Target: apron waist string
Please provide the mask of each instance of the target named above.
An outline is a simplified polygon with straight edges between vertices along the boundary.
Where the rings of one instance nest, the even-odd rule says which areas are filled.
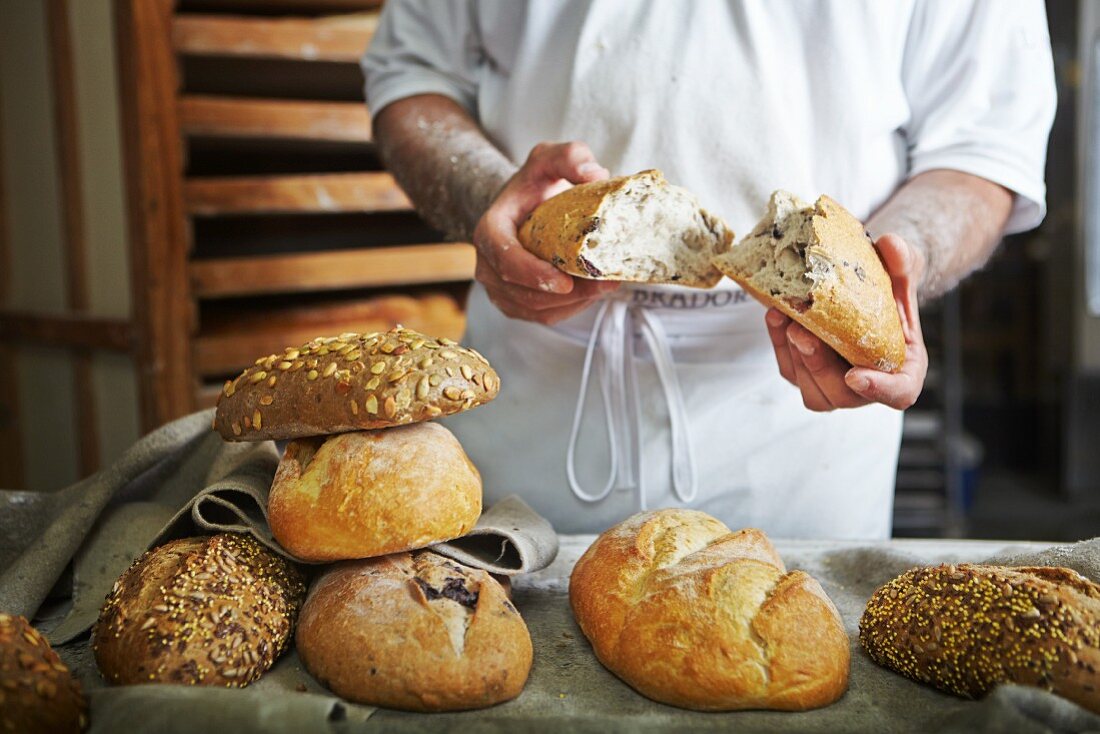
[[[669,413],[673,491],[682,503],[691,503],[697,495],[697,483],[686,408],[666,332],[658,317],[649,310],[617,300],[607,300],[599,305],[587,343],[579,390],[566,457],[566,472],[570,489],[577,498],[587,502],[603,501],[614,488],[637,489],[640,509],[647,509],[646,491],[642,480],[640,402],[633,345],[635,319],[653,358]],[[591,492],[582,487],[576,476],[576,449],[597,347],[600,354],[600,380],[610,457],[608,478],[601,489]],[[627,391],[631,392],[632,406],[627,403]],[[630,406],[635,415],[630,419]]]

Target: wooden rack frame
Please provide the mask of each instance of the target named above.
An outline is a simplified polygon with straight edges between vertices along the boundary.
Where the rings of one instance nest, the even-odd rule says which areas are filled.
[[[401,293],[428,283],[449,289],[473,277],[474,248],[392,228],[392,217],[411,217],[411,204],[387,172],[360,164],[372,157],[370,119],[358,88],[354,96],[308,87],[338,69],[354,71],[376,25],[378,0],[115,0],[133,279],[134,328],[132,335],[138,365],[143,425],[148,428],[212,402],[216,379],[249,364],[257,353],[279,348],[307,334],[387,327],[396,319],[457,338],[462,315],[434,301],[421,314],[403,300],[398,308],[348,303],[378,287]],[[204,232],[222,222],[280,222],[287,218],[361,217],[341,231],[338,247],[312,241],[309,234],[290,235],[275,226],[280,245],[271,250],[259,235],[228,253],[204,240]],[[231,164],[215,161],[216,172],[203,171],[191,144],[214,143],[231,152],[236,146],[297,156],[293,170],[232,171]],[[307,81],[286,92],[247,87],[226,91],[220,71],[213,89],[187,76],[195,69],[236,71],[294,68]],[[308,170],[311,151],[335,149],[354,159],[346,168]],[[258,297],[278,304],[267,321],[224,304],[249,303]],[[364,244],[351,244],[362,221],[377,222]],[[339,293],[345,301],[317,303],[319,295]]]
[[[443,242],[415,218],[409,201],[372,152],[370,119],[360,91],[347,89],[375,26],[381,0],[113,0],[127,206],[132,310],[131,319],[102,318],[90,313],[76,96],[68,0],[45,0],[60,182],[67,311],[60,313],[32,313],[9,308],[9,253],[0,181],[0,486],[23,486],[14,351],[28,345],[65,349],[73,353],[80,474],[96,470],[99,450],[91,361],[95,350],[129,354],[135,361],[142,429],[147,430],[215,401],[220,378],[246,366],[256,355],[324,333],[387,328],[397,322],[457,339],[464,324],[454,298],[474,274],[474,251],[468,244]],[[241,84],[231,91],[218,86],[222,70],[257,75],[263,89]],[[268,89],[287,67],[297,69],[296,87]],[[302,222],[324,222],[329,241],[314,241],[311,225]],[[239,151],[239,171],[221,160],[219,151]],[[249,222],[260,222],[255,239],[240,235]],[[330,73],[343,80],[336,94],[325,80]],[[298,230],[282,228],[286,219],[298,219]]]

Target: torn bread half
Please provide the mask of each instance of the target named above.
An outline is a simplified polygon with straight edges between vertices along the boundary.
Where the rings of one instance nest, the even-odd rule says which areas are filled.
[[[693,195],[683,188],[669,184],[659,170],[648,170],[635,174],[576,186],[540,204],[521,227],[518,237],[526,249],[569,274],[589,279],[684,285],[705,288],[713,287],[723,275],[712,263],[713,256],[729,251],[734,234],[721,219],[703,209]]]
[[[766,214],[750,234],[727,253],[717,256],[713,261],[716,266],[764,304],[775,307],[822,339],[853,365],[893,372],[900,370],[905,358],[905,343],[891,282],[869,235],[860,221],[832,199],[823,195],[810,207],[788,191],[773,192]]]

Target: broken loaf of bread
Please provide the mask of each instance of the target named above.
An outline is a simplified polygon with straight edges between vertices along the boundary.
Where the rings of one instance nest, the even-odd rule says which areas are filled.
[[[542,203],[520,228],[519,239],[527,250],[569,274],[590,279],[673,284],[710,288],[722,278],[722,274],[712,263],[713,257],[729,251],[734,235],[722,220],[701,208],[695,197],[683,188],[669,184],[659,170],[648,170],[632,175],[578,185]]]
[[[765,215],[750,234],[728,252],[714,258],[714,265],[766,305],[774,306],[819,337],[852,364],[896,373],[904,363],[905,343],[890,278],[861,222],[828,196],[821,196],[812,207],[786,191],[773,192]]]

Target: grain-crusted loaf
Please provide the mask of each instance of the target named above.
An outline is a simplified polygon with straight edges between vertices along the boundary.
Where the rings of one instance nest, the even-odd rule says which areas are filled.
[[[319,338],[301,347],[262,357],[235,379],[226,383],[219,398],[213,427],[227,440],[286,439],[402,425],[456,413],[488,402],[496,396],[500,385],[496,372],[481,355],[446,338],[436,339],[407,329],[396,328],[388,332],[366,334],[346,333],[337,337]]]
[[[235,687],[244,687],[268,670],[287,645],[306,588],[296,568],[249,536],[232,534],[177,539],[144,554],[122,575],[106,599],[93,633],[93,650],[101,673],[112,684],[165,683]]]
[[[0,731],[24,734],[74,734],[83,730],[87,723],[87,704],[80,684],[42,635],[21,616],[0,614]]]
[[[663,703],[698,710],[774,709],[801,710],[827,705],[842,696],[847,687],[850,660],[849,645],[838,611],[815,580],[801,571],[788,572],[764,533],[753,528],[733,533],[717,519],[695,510],[668,509],[640,513],[603,533],[577,562],[570,580],[570,600],[576,621],[590,642],[598,659],[610,670],[641,693]]]
[[[1000,683],[1012,683],[1041,687],[1100,713],[1100,586],[1069,569],[1049,567],[1009,567],[962,564],[913,569],[890,581],[873,594],[860,621],[860,643],[876,662],[910,678],[965,697],[980,698]]]
[[[575,276],[592,279],[650,283],[665,283],[708,288],[714,286],[723,276],[711,263],[713,256],[728,251],[734,235],[722,220],[701,208],[695,197],[681,187],[670,185],[659,170],[647,170],[639,173],[575,186],[541,204],[520,227],[519,238],[524,247],[542,259]]]
[[[765,305],[774,306],[819,337],[852,364],[896,373],[905,361],[905,343],[891,281],[862,223],[831,198],[822,195],[811,208],[788,191],[775,191],[770,198],[767,212],[750,234],[728,252],[713,259],[715,265]]]
[[[327,561],[373,557],[423,547],[465,535],[475,524],[481,512],[482,485],[478,471],[469,460],[456,438],[441,424],[430,422],[374,431],[352,432],[329,437],[299,439],[289,443],[277,470],[268,499],[268,521],[273,534],[282,546],[302,560]]]
[[[337,564],[314,583],[304,606],[296,636],[297,651],[308,671],[336,694],[358,702],[413,711],[442,711],[481,708],[512,699],[522,691],[532,663],[532,644],[525,624],[499,584],[487,574],[428,551]]]

